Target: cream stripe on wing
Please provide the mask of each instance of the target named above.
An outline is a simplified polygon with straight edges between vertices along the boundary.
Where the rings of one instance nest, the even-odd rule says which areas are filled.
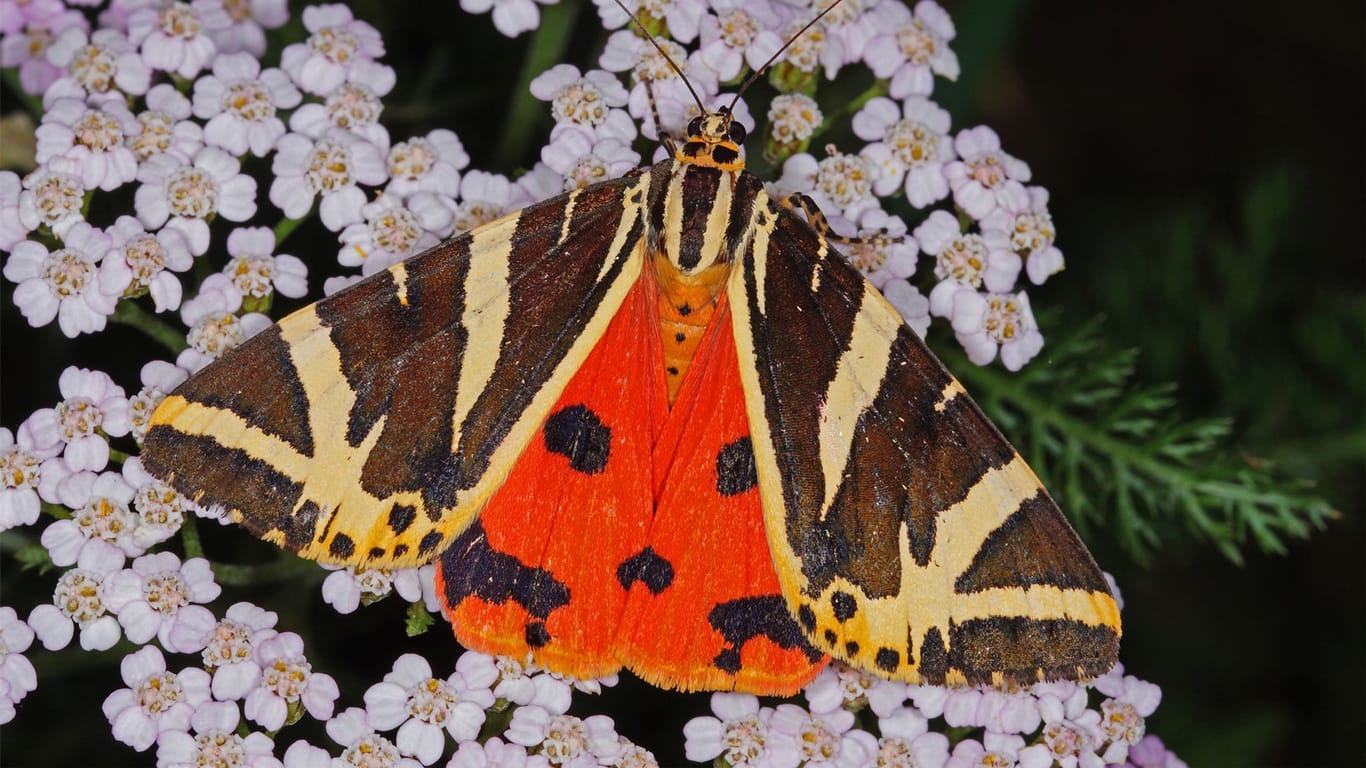
[[[824,497],[820,511],[820,519],[825,520],[844,476],[859,419],[877,395],[888,369],[892,346],[896,338],[894,326],[890,336],[880,320],[877,306],[867,306],[872,294],[865,294],[864,306],[856,312],[848,346],[837,363],[834,377],[826,389],[824,401],[820,405],[819,428],[819,453],[824,479]]]
[[[460,363],[452,419],[452,454],[458,453],[461,441],[463,424],[494,373],[498,360],[510,307],[509,275],[512,238],[520,218],[519,212],[472,231],[469,247],[469,267],[464,283],[465,305],[461,323],[467,334],[463,358]]]
[[[296,482],[301,482],[307,474],[310,459],[297,451],[289,442],[249,424],[240,416],[231,410],[187,400],[180,395],[172,394],[167,396],[157,408],[157,424],[165,424],[186,435],[210,437],[226,448],[241,450],[253,458],[269,462],[272,468]]]

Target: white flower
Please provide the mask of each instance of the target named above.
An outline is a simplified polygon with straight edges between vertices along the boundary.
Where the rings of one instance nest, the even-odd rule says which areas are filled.
[[[385,193],[405,198],[417,192],[427,192],[451,198],[460,192],[460,170],[468,166],[470,159],[456,133],[445,129],[437,129],[421,137],[416,137],[393,145],[387,154],[387,164],[390,180],[385,189]]]
[[[280,28],[289,20],[288,0],[235,0],[229,3],[218,0],[194,0],[194,5],[222,3],[228,13],[231,23],[227,27],[210,30],[209,34],[220,54],[247,52],[261,59],[266,50],[266,40],[264,30]]]
[[[586,756],[602,761],[614,758],[622,748],[621,739],[614,729],[614,722],[608,716],[596,715],[583,719],[567,714],[554,714],[535,706],[524,706],[515,710],[505,735],[509,741],[529,748],[534,746],[554,764],[567,763]]]
[[[25,7],[24,3],[10,4],[11,11],[0,15],[9,17],[0,24],[8,27],[0,31],[0,68],[18,68],[19,83],[24,92],[33,95],[40,95],[63,74],[63,69],[49,61],[47,54],[54,40],[64,29],[87,31],[90,24],[78,10],[66,8],[62,3],[28,3],[26,13],[19,10]]]
[[[84,219],[82,212],[86,190],[78,175],[67,171],[40,167],[25,177],[22,182],[23,190],[19,195],[18,214],[20,224],[30,232],[45,224],[59,237],[64,237],[68,230]]]
[[[1003,365],[1010,371],[1018,371],[1042,349],[1043,338],[1038,329],[1026,294],[1022,291],[1016,294],[991,293],[983,295],[969,289],[963,289],[954,294],[951,318],[956,337],[964,347],[970,360],[979,365],[985,365],[994,359],[999,348]]]
[[[182,563],[174,553],[160,552],[136,558],[130,567],[111,576],[106,585],[106,605],[116,614],[130,642],[145,643],[155,636],[167,651],[182,653],[194,653],[203,650],[216,621],[212,613],[201,605],[217,598],[222,588],[215,583],[208,561],[203,558],[191,558]]]
[[[1110,671],[1095,680],[1093,686],[1107,697],[1101,704],[1100,733],[1109,744],[1102,756],[1106,763],[1116,763],[1129,759],[1130,748],[1139,743],[1146,735],[1146,718],[1152,715],[1160,704],[1162,692],[1159,686],[1124,673],[1123,665],[1117,663]]]
[[[793,147],[804,147],[824,119],[818,104],[814,99],[803,94],[780,94],[772,100],[768,114],[771,136],[778,144]]]
[[[241,602],[231,606],[211,631],[202,655],[204,667],[212,673],[212,692],[215,699],[232,700],[246,696],[260,682],[261,668],[256,658],[256,648],[263,641],[278,634],[274,629],[278,615],[249,603]]]
[[[235,314],[241,307],[243,297],[231,278],[220,273],[208,276],[201,285],[199,295],[182,305],[181,318],[190,329],[187,338],[190,346],[177,357],[176,365],[193,373],[240,344],[244,340],[269,327],[272,323],[268,317],[258,312],[250,312],[239,317]]]
[[[419,763],[413,759],[401,757],[398,748],[385,737],[378,735],[368,719],[365,709],[354,707],[345,710],[327,722],[326,729],[330,737],[344,748],[343,753],[332,764],[338,768],[345,766],[362,766],[380,768],[419,768]]]
[[[123,568],[124,554],[112,545],[86,547],[82,550],[74,568],[66,570],[59,579],[50,604],[39,605],[31,611],[28,621],[45,648],[50,651],[64,648],[70,643],[76,627],[80,628],[80,647],[88,651],[102,651],[113,647],[123,635],[120,626],[105,604],[104,583],[110,575]]]
[[[289,706],[298,702],[315,718],[322,720],[330,718],[339,692],[335,680],[329,675],[312,672],[311,665],[304,657],[302,639],[295,633],[285,632],[266,639],[256,646],[256,661],[263,671],[258,687],[250,692],[245,701],[246,717],[268,730],[277,730],[284,724]]]
[[[475,170],[465,174],[461,182],[461,202],[455,207],[453,224],[455,233],[462,233],[486,224],[513,210],[511,195],[512,187],[506,177]]]
[[[316,140],[293,132],[280,139],[273,163],[274,180],[269,193],[271,202],[289,218],[300,219],[306,215],[318,195],[322,196],[319,214],[324,225],[334,231],[340,231],[347,225],[361,220],[361,208],[367,201],[367,197],[357,184],[376,186],[386,181],[387,172],[381,151],[374,145],[350,133],[333,128]]]
[[[35,444],[31,430],[21,427],[18,438],[7,428],[0,428],[0,532],[20,526],[31,525],[39,519],[40,503],[37,491],[41,478],[43,461],[59,452],[60,448],[56,445],[42,449]]]
[[[23,654],[30,646],[34,638],[34,630],[19,618],[11,607],[0,607],[0,679],[4,684],[4,690],[0,691],[0,725],[12,719],[15,705],[37,686],[36,672],[32,664]]]
[[[715,72],[698,61],[687,56],[687,51],[674,41],[660,38],[656,40],[682,72],[677,72],[655,47],[631,31],[620,30],[611,34],[599,61],[601,67],[612,72],[631,71],[634,84],[628,94],[627,109],[634,118],[644,121],[642,132],[647,138],[657,139],[661,129],[667,133],[676,134],[686,126],[691,111],[696,109],[694,98],[684,82],[685,77],[705,102],[717,93],[718,85]],[[645,84],[648,80],[661,125],[655,125]]]
[[[955,150],[961,159],[944,165],[944,173],[953,191],[955,203],[976,220],[982,220],[1007,200],[1009,195],[1020,193],[1014,187],[1030,180],[1031,174],[1028,165],[1002,151],[999,136],[988,126],[977,126],[959,132],[954,141]]]
[[[1005,292],[1013,287],[1021,266],[1021,259],[1010,250],[1000,247],[993,248],[983,236],[975,233],[963,233],[956,217],[946,211],[936,210],[915,230],[914,234],[923,251],[936,259],[935,274],[940,281],[930,293],[931,311],[937,316],[949,316],[952,312],[954,297],[961,289],[974,289],[984,286],[992,292]]]
[[[688,759],[697,762],[709,762],[719,757],[732,766],[771,766],[775,768],[794,768],[800,760],[796,744],[789,739],[770,739],[768,726],[773,714],[772,710],[760,707],[758,699],[754,695],[734,693],[713,693],[710,704],[714,716],[695,717],[684,726],[685,750]]]
[[[14,302],[32,326],[41,327],[56,319],[63,334],[70,338],[103,330],[127,284],[122,275],[101,273],[97,265],[109,247],[109,236],[84,222],[77,222],[66,230],[63,247],[50,252],[38,242],[26,240],[16,245],[3,269],[3,276],[19,284],[14,293]]]
[[[88,189],[95,188],[110,191],[136,178],[138,159],[125,144],[125,138],[134,134],[141,126],[120,100],[107,100],[98,108],[87,107],[82,99],[62,98],[47,106],[42,123],[36,130],[36,161],[45,164],[59,157],[72,162],[79,170],[82,184]]]
[[[578,68],[569,64],[558,64],[537,77],[530,84],[530,91],[537,99],[550,102],[556,125],[571,124],[594,130],[605,123],[615,113],[626,114],[620,108],[627,104],[628,94],[616,76],[602,70],[591,70],[583,75]]]
[[[387,191],[361,208],[363,221],[348,225],[339,235],[342,246],[338,253],[338,262],[345,266],[360,266],[364,275],[368,276],[438,244],[440,238],[434,233],[447,231],[453,222],[452,206],[445,205],[432,193],[415,193],[405,201]]]
[[[367,598],[367,604],[388,595],[392,588],[392,583],[389,572],[377,569],[357,570],[355,566],[340,566],[324,564],[323,568],[334,571],[324,580],[321,590],[324,600],[341,614],[352,614],[360,605],[362,597]]]
[[[885,158],[882,176],[875,185],[875,193],[886,196],[903,184],[908,201],[916,208],[923,208],[946,197],[950,191],[943,167],[954,158],[953,143],[948,136],[950,117],[946,111],[927,99],[912,97],[899,110],[895,101],[879,97],[871,100],[853,117],[852,129],[862,139],[875,143],[868,148],[878,147],[875,156]]]
[[[131,427],[131,415],[124,391],[105,372],[68,366],[59,377],[59,391],[63,398],[54,408],[37,410],[27,423],[37,445],[66,444],[62,455],[71,471],[100,470],[107,464],[109,453],[108,443],[104,435],[116,437],[128,434]]]
[[[92,35],[82,24],[63,29],[47,50],[47,61],[68,71],[70,75],[57,81],[47,90],[43,100],[46,106],[51,95],[78,95],[80,91],[94,95],[106,94],[115,89],[129,95],[147,94],[150,83],[150,69],[123,32],[113,29],[98,29]]]
[[[870,764],[878,749],[875,737],[864,731],[852,729],[855,717],[849,710],[840,708],[830,712],[808,712],[793,704],[780,704],[770,719],[770,737],[773,741],[788,740],[795,744],[798,755],[804,766],[819,768],[838,766],[842,768],[853,768]]]
[[[1005,735],[987,731],[981,742],[970,738],[964,739],[956,744],[951,756],[945,765],[950,768],[1047,768],[1053,764],[1047,748],[1042,743],[1026,747],[1024,739],[1017,735]]]
[[[782,194],[807,193],[825,215],[839,214],[849,219],[858,219],[865,211],[877,206],[877,200],[873,193],[873,185],[878,177],[879,169],[863,157],[836,152],[832,147],[829,156],[818,162],[811,154],[801,153],[790,156],[784,163],[782,176],[774,186]]]
[[[485,710],[493,706],[495,698],[490,688],[497,678],[476,667],[474,671],[484,672],[478,678],[468,678],[459,670],[444,679],[435,679],[428,661],[414,654],[404,654],[397,659],[391,672],[385,675],[383,681],[369,688],[365,694],[366,709],[371,725],[380,730],[399,729],[395,738],[399,751],[415,757],[425,765],[431,765],[440,755],[445,742],[443,730],[458,742],[476,738],[485,719]]]
[[[833,79],[848,57],[842,40],[829,34],[828,25],[822,21],[814,24],[799,36],[796,35],[811,18],[790,19],[786,25],[778,29],[766,29],[760,32],[756,44],[763,50],[771,52],[777,51],[786,43],[791,42],[783,51],[778,61],[788,65],[800,72],[814,75],[818,67],[823,67],[827,79]]]
[[[141,443],[149,426],[150,417],[157,406],[166,395],[188,377],[189,372],[165,361],[151,361],[144,365],[140,372],[140,379],[143,385],[137,394],[129,399],[131,433],[137,441]]]
[[[900,3],[882,3],[872,12],[880,17],[874,22],[881,33],[872,38],[863,52],[864,59],[879,79],[891,79],[889,91],[892,98],[901,99],[911,96],[927,96],[933,91],[933,77],[936,73],[950,80],[956,80],[960,72],[959,60],[947,44],[957,35],[953,23],[941,6],[931,0],[922,0],[916,4],[913,12]]]
[[[907,233],[906,224],[898,217],[892,216],[877,208],[863,210],[853,235],[855,243],[839,245],[847,254],[849,262],[861,271],[875,287],[882,289],[890,280],[904,280],[914,274],[919,250],[918,242]],[[832,217],[830,223],[832,227],[845,222],[842,217]]]
[[[998,197],[999,206],[982,220],[983,237],[994,247],[1012,251],[1024,258],[1026,274],[1034,285],[1040,285],[1051,275],[1064,269],[1063,253],[1053,244],[1056,234],[1052,219],[1047,207],[1049,193],[1043,188],[1009,184],[1003,187]]]
[[[730,81],[739,76],[746,62],[752,70],[761,67],[778,49],[770,47],[777,38],[760,37],[763,30],[776,30],[782,25],[783,13],[780,6],[766,0],[713,0],[710,4],[715,14],[704,14],[700,21],[698,59],[716,73],[720,81]]]
[[[210,238],[207,220],[216,214],[235,222],[245,221],[255,214],[256,180],[241,173],[240,163],[224,151],[214,147],[205,147],[197,152],[192,163],[188,164],[169,154],[154,155],[141,165],[138,176],[141,185],[135,195],[135,206],[139,218],[149,229],[158,229],[164,225],[181,232],[185,237],[191,253],[197,256],[207,252]]]
[[[193,110],[196,117],[207,120],[204,130],[205,141],[240,157],[249,150],[258,157],[265,156],[286,132],[284,123],[277,115],[277,110],[293,108],[301,101],[302,95],[283,71],[276,68],[261,70],[260,61],[249,52],[216,56],[212,74],[195,80]]]
[[[505,36],[511,38],[538,27],[540,23],[539,10],[533,0],[460,0],[461,9],[472,14],[482,14],[492,9],[492,20],[496,29]],[[542,4],[551,4],[557,0],[535,0]]]
[[[465,741],[460,744],[451,759],[445,768],[549,768],[550,764],[547,758],[541,755],[528,756],[526,748],[520,745],[507,743],[495,735],[482,745],[477,741]]]
[[[148,474],[143,467],[140,458],[135,456],[125,460],[122,469],[122,474],[126,482],[135,489],[132,506],[138,517],[138,523],[133,532],[134,542],[145,549],[167,540],[180,530],[183,523],[187,500],[167,483]]]
[[[196,707],[209,698],[209,676],[202,669],[188,668],[178,673],[168,673],[163,653],[154,646],[147,646],[123,658],[121,665],[122,679],[128,687],[113,692],[103,702],[103,711],[112,726],[114,738],[140,751],[148,749],[164,731],[186,731]]]
[[[382,150],[390,144],[389,132],[379,121],[383,106],[381,99],[391,91],[396,82],[396,74],[392,68],[374,61],[362,60],[353,63],[348,72],[345,81],[327,94],[324,103],[306,103],[291,115],[289,124],[292,131],[316,139],[334,128],[352,133]]]
[[[150,294],[157,312],[175,310],[180,306],[183,288],[175,273],[187,271],[194,263],[184,236],[175,229],[165,228],[151,235],[137,218],[125,215],[119,217],[114,226],[107,231],[111,241],[110,247],[100,265],[101,280],[109,285],[125,285],[123,296],[132,297]]]
[[[194,78],[214,58],[216,47],[210,35],[216,31],[228,29],[232,22],[223,4],[174,2],[164,8],[148,7],[133,11],[128,17],[128,28],[130,41],[140,46],[143,58],[151,68],[174,73],[185,78]]]
[[[140,129],[128,137],[127,144],[141,162],[161,153],[170,153],[187,164],[203,145],[203,129],[199,124],[189,119],[192,114],[192,103],[171,84],[162,83],[152,87],[145,97],[146,109],[137,116]]]
[[[26,238],[30,230],[21,220],[19,203],[23,188],[22,181],[18,175],[10,171],[0,171],[0,251],[9,251]]]
[[[562,191],[569,191],[618,177],[640,164],[640,156],[630,148],[629,144],[612,137],[595,139],[591,132],[572,126],[558,126],[552,133],[550,143],[541,150],[542,161],[564,179]]]
[[[64,566],[78,562],[85,550],[93,546],[112,545],[128,556],[139,555],[146,549],[137,543],[134,532],[139,522],[129,507],[134,491],[118,473],[104,471],[98,475],[88,470],[67,475],[65,462],[54,461],[44,466],[44,486],[50,483],[56,486],[56,495],[62,503],[75,511],[72,517],[55,521],[44,530],[40,538],[54,564]]]
[[[225,768],[277,768],[283,764],[271,754],[275,743],[263,733],[255,732],[242,736],[235,732],[241,719],[236,703],[208,701],[198,704],[188,723],[195,735],[182,730],[166,730],[161,732],[157,740],[157,764],[159,768],[193,768],[199,766],[221,766]]]
[[[949,740],[943,733],[929,732],[926,717],[915,709],[906,707],[880,717],[878,723],[881,736],[878,742],[877,765],[889,768],[943,768],[949,757]]]
[[[264,298],[276,290],[285,297],[300,298],[307,293],[307,268],[299,258],[286,254],[271,255],[275,245],[275,234],[267,227],[236,228],[228,236],[226,246],[230,258],[222,272],[231,278],[244,297]]]
[[[344,82],[351,67],[356,61],[373,60],[384,55],[384,44],[378,31],[366,22],[356,20],[348,7],[340,3],[305,7],[302,16],[304,26],[311,33],[307,41],[287,46],[281,54],[281,66],[302,90],[319,95],[329,93]]]

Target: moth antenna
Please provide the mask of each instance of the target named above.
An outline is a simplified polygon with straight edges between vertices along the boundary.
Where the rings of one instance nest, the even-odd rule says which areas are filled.
[[[649,31],[643,26],[634,13],[625,6],[621,0],[612,0],[622,11],[626,13],[631,22],[643,33],[646,39],[661,55],[682,81],[702,113],[708,112],[700,97],[688,80],[681,67],[677,65]]]
[[[737,91],[728,111],[732,112],[744,92],[769,70],[769,69],[788,48],[808,30],[839,5],[842,0],[836,0],[814,17],[792,36],[760,67],[754,70],[751,75],[745,80]]]

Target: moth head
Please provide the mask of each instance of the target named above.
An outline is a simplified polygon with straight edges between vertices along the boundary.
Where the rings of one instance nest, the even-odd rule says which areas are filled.
[[[730,171],[742,170],[745,166],[739,152],[746,136],[746,128],[734,119],[729,108],[723,107],[717,111],[704,114],[694,118],[688,125],[686,139],[677,152],[678,160],[696,165]]]

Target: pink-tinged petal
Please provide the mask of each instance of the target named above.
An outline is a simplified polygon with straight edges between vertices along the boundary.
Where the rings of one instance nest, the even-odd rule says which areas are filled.
[[[446,729],[457,742],[476,738],[480,731],[486,719],[486,708],[491,707],[495,701],[490,693],[486,701],[475,702],[471,701],[464,701],[457,704],[451,709],[446,725]]]
[[[165,226],[177,232],[184,237],[190,252],[198,257],[207,252],[210,241],[210,234],[208,224],[204,220],[196,218],[172,217]]]
[[[278,731],[283,725],[287,715],[287,705],[281,698],[262,688],[257,688],[247,695],[244,705],[244,712],[246,717],[268,731]]]
[[[102,704],[102,710],[106,717],[112,721],[120,712],[131,707],[138,707],[137,695],[129,688],[115,690],[108,695]]]
[[[270,202],[283,212],[288,219],[301,219],[308,214],[315,197],[314,192],[301,176],[281,176],[276,168],[277,178],[272,184],[269,193]],[[281,154],[276,153],[276,164],[278,167]]]
[[[261,668],[253,662],[241,662],[221,666],[215,669],[211,683],[211,690],[213,698],[226,701],[236,700],[242,698],[257,685],[261,676]]]
[[[118,643],[122,636],[121,628],[114,616],[103,616],[81,630],[79,641],[81,648],[87,651],[103,651],[111,648]]]
[[[408,690],[434,676],[429,662],[423,657],[416,654],[408,653],[402,655],[396,659],[392,671],[384,676],[384,681],[396,684]]]
[[[300,740],[294,742],[285,752],[283,761],[285,768],[330,768],[332,764],[332,756],[325,750]]]
[[[37,638],[44,648],[50,651],[59,650],[69,645],[74,634],[74,622],[53,604],[45,604],[34,607],[27,620],[34,631]]]
[[[81,533],[75,523],[69,520],[62,520],[49,525],[40,536],[40,542],[48,551],[50,558],[55,565],[64,567],[75,564],[87,540]]]
[[[366,202],[365,193],[356,187],[352,186],[324,196],[319,207],[320,218],[325,227],[333,231],[339,231],[349,224],[362,220],[360,212],[361,208]]]
[[[307,688],[301,695],[301,700],[310,715],[317,719],[322,720],[330,718],[334,710],[335,702],[339,695],[339,689],[336,682],[330,675],[315,672],[310,676]]]
[[[34,327],[40,327],[49,324],[58,314],[60,303],[46,284],[39,280],[27,280],[16,287],[14,291],[14,301],[29,324]]]
[[[139,707],[130,707],[121,711],[115,718],[112,725],[112,733],[115,738],[138,751],[145,751],[155,742],[158,731],[157,724],[143,713]]]
[[[399,728],[395,738],[395,743],[402,752],[414,756],[424,765],[431,765],[441,756],[445,742],[445,735],[440,727],[411,718]],[[474,735],[477,735],[477,728]]]
[[[203,650],[217,622],[212,612],[202,606],[193,605],[180,607],[174,618],[169,624],[164,624],[159,636],[164,646],[169,650],[180,653],[195,653]]]
[[[364,695],[367,713],[372,724],[376,730],[385,731],[395,728],[408,719],[407,705],[409,698],[407,691],[403,686],[390,682],[381,682],[370,687]]]
[[[145,644],[156,636],[161,626],[161,616],[145,602],[139,601],[128,602],[118,613],[118,619],[130,641],[137,644]]]
[[[241,120],[236,115],[224,112],[216,115],[207,122],[204,128],[204,138],[207,143],[220,147],[235,155],[243,155],[248,149],[248,138]]]
[[[37,494],[30,488],[2,488],[0,492],[0,531],[35,523],[39,518],[41,506]]]
[[[322,587],[322,596],[325,602],[332,606],[338,613],[349,614],[358,609],[361,595],[361,590],[353,574],[346,570],[340,570],[332,573],[326,578]]]
[[[361,739],[374,733],[375,729],[369,721],[366,710],[356,707],[350,707],[338,714],[327,722],[325,728],[329,736],[340,745],[350,745]]]
[[[221,193],[218,204],[218,213],[230,221],[241,222],[251,218],[256,212],[255,196],[257,189],[257,184],[254,178],[243,175],[236,175],[221,183],[220,187]]]

